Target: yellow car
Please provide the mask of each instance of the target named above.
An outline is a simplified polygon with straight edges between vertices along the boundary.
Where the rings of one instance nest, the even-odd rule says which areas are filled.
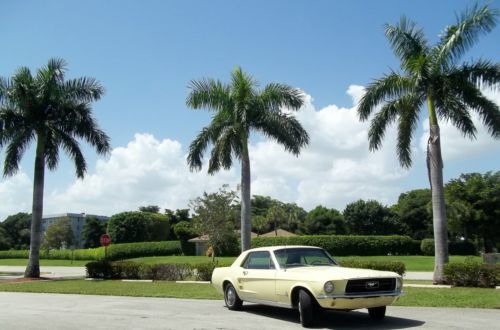
[[[243,301],[297,309],[299,312],[301,324],[305,327],[313,325],[315,312],[320,309],[349,310],[367,308],[371,318],[379,320],[385,318],[386,306],[396,301],[402,292],[402,277],[396,273],[392,272],[342,267],[322,248],[307,246],[275,246],[251,249],[243,252],[230,267],[216,268],[212,275],[212,283],[215,288],[224,295],[225,303],[230,310],[237,310],[241,308]]]

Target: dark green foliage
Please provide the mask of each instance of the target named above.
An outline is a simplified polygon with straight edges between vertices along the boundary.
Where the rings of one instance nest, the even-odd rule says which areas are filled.
[[[161,214],[146,212],[124,212],[112,216],[108,224],[108,233],[111,237],[111,242],[116,243],[142,242],[151,241],[159,241],[168,239],[170,229],[167,216]]]
[[[252,222],[252,231],[259,234],[263,234],[274,230],[275,226],[293,233],[298,232],[301,224],[305,220],[307,213],[304,209],[298,206],[294,203],[285,203],[267,196],[253,195],[251,200]],[[277,212],[282,217],[275,217]],[[237,210],[241,207],[238,205]]]
[[[155,205],[151,205],[147,206],[143,206],[139,207],[139,211],[143,212],[158,213],[159,213],[160,209],[160,207]]]
[[[86,216],[82,231],[82,236],[84,243],[84,248],[96,248],[102,245],[100,243],[100,238],[102,234],[106,233],[107,222],[100,220],[95,217],[91,216]]]
[[[211,281],[212,274],[214,269],[218,266],[216,263],[201,263],[193,266],[194,269],[196,269],[196,279],[200,281]]]
[[[358,268],[367,269],[371,269],[383,271],[389,271],[397,273],[402,276],[405,272],[405,265],[403,262],[393,261],[361,261],[353,259],[348,259],[341,262],[342,267]]]
[[[444,272],[447,282],[455,286],[476,287],[482,287],[493,288],[500,284],[500,264],[490,265],[484,264],[470,259],[460,263],[449,263],[445,265]]]
[[[180,241],[182,253],[187,256],[191,256],[196,254],[196,248],[194,243],[187,242],[188,240],[197,236],[193,229],[191,224],[187,221],[180,221],[173,226],[173,231]]]
[[[162,280],[171,281],[184,280],[192,275],[192,266],[188,264],[158,264],[151,266],[152,272],[152,280]]]
[[[344,210],[343,215],[350,234],[357,235],[387,235],[399,233],[401,230],[396,214],[387,207],[384,206],[377,201],[373,200],[366,201],[362,200],[358,200],[358,201],[348,204]]]
[[[490,252],[500,241],[500,171],[495,172],[488,172],[484,174],[476,173],[463,174],[457,179],[451,180],[445,187],[446,198],[448,203],[449,214],[450,233],[455,236],[460,236],[477,241],[479,246],[486,252]]]
[[[434,240],[432,239],[423,239],[421,242],[421,251],[423,255],[428,256],[434,256],[434,250],[435,252],[434,246],[435,248]]]
[[[329,209],[320,205],[308,212],[305,220],[303,224],[302,230],[305,234],[314,235],[332,235],[336,234],[339,235],[347,233],[346,224],[343,216],[338,210],[334,209]]]
[[[449,242],[448,245],[449,255],[463,255],[465,256],[470,255],[477,255],[477,249],[473,242],[469,241],[458,241],[454,242]],[[430,256],[434,255],[434,239],[424,239],[421,243],[421,250],[423,255]]]
[[[31,215],[26,213],[19,213],[9,216],[0,224],[5,230],[11,245],[10,248],[18,250],[28,249],[30,244],[30,237]]]
[[[111,262],[107,260],[98,260],[100,261],[95,261],[87,263],[85,267],[86,267],[86,273],[88,278],[93,278],[108,279],[112,278],[112,273],[113,275],[112,269]]]
[[[391,236],[361,236],[339,235],[317,235],[313,236],[279,237],[274,237],[264,238],[260,237],[252,239],[252,247],[274,246],[281,245],[305,245],[322,247],[334,256],[348,256],[357,255],[361,256],[376,255],[407,255],[415,253],[415,243],[410,237],[393,235]]]
[[[392,206],[392,210],[397,213],[402,229],[402,233],[416,239],[422,240],[421,239],[433,237],[431,205],[431,194],[429,189],[420,189],[416,190],[413,190],[400,194],[397,204]]]
[[[1,222],[0,225],[0,250],[8,250],[11,246],[12,244],[9,236],[5,229],[1,226]]]

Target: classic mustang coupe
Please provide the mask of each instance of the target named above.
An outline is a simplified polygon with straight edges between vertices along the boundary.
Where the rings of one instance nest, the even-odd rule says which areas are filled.
[[[212,275],[212,283],[217,290],[224,294],[225,304],[230,310],[236,310],[241,308],[243,301],[298,309],[300,317],[301,324],[306,327],[313,324],[316,311],[321,308],[326,309],[349,310],[367,308],[371,319],[381,319],[385,317],[386,306],[396,301],[402,292],[402,278],[398,274],[391,272],[341,267],[326,251],[318,247],[304,246],[276,246],[251,249],[242,253],[230,267],[216,268]]]

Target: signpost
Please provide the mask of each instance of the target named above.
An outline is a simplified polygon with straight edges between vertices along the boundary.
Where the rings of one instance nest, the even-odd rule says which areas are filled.
[[[101,234],[100,241],[101,245],[104,246],[105,252],[105,259],[107,259],[107,248],[110,244],[111,242],[110,236],[107,234],[103,234],[102,236]]]

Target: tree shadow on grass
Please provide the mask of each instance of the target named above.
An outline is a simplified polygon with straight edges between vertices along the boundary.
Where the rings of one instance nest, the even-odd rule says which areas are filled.
[[[379,321],[372,320],[366,311],[353,311],[349,312],[341,311],[319,311],[317,315],[313,328],[342,329],[403,329],[421,326],[426,323],[424,321],[398,317],[387,315],[383,320]],[[297,324],[299,323],[299,316],[297,311],[289,309],[255,304],[245,304],[241,312],[245,312],[281,320]]]

